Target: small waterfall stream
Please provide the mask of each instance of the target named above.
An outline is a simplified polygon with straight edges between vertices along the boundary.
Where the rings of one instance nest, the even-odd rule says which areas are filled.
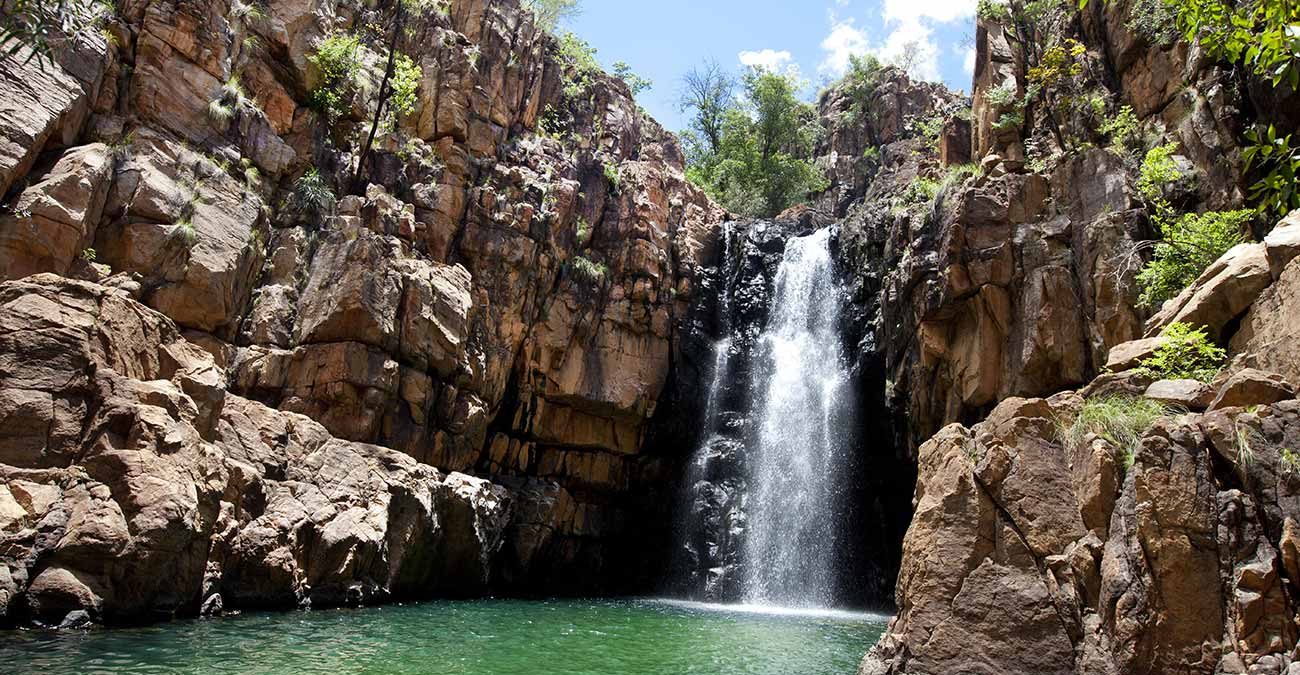
[[[724,231],[723,280],[719,298],[718,339],[714,344],[698,447],[685,468],[680,548],[693,559],[691,592],[709,599],[794,607],[824,607],[836,605],[845,549],[846,476],[851,456],[851,384],[839,324],[843,293],[835,279],[829,228],[805,236],[787,239],[779,263],[759,277],[771,279],[765,318],[732,319],[731,295],[746,285],[729,277],[736,264],[732,231]]]

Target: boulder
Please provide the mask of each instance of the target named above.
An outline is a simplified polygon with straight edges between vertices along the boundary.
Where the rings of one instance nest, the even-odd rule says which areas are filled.
[[[1181,322],[1197,327],[1205,327],[1212,340],[1229,337],[1222,334],[1223,329],[1246,311],[1273,280],[1264,244],[1247,243],[1239,245],[1230,250],[1209,267],[1195,282],[1175,298],[1166,302],[1159,312],[1146,323],[1146,338],[1158,336],[1170,323]]]
[[[1247,368],[1233,373],[1220,386],[1217,394],[1210,407],[1211,411],[1229,407],[1242,407],[1263,406],[1295,398],[1296,387],[1279,374]]]
[[[1300,210],[1292,212],[1277,224],[1271,232],[1264,238],[1264,244],[1271,272],[1275,281],[1279,278],[1284,270],[1293,259],[1300,255]]]
[[[12,210],[17,215],[0,217],[0,279],[14,279],[41,272],[68,273],[73,262],[91,245],[105,205],[115,161],[103,144],[92,144],[66,151],[41,179],[23,191]]]
[[[1153,356],[1166,341],[1164,337],[1159,336],[1129,341],[1114,346],[1109,350],[1105,368],[1107,372],[1118,373],[1138,367],[1140,362]]]
[[[1167,405],[1176,406],[1189,410],[1200,411],[1209,408],[1215,397],[1215,390],[1201,381],[1190,379],[1179,380],[1160,380],[1151,384],[1144,393],[1145,397]]]
[[[1292,382],[1300,382],[1300,261],[1292,260],[1275,283],[1261,294],[1242,321],[1241,326],[1230,342],[1231,353],[1235,354],[1234,364],[1279,373]]]

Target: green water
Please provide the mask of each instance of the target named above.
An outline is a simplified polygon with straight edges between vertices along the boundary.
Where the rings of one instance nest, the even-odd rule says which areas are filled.
[[[0,672],[51,675],[95,673],[281,673],[297,675],[353,673],[479,675],[824,675],[853,673],[861,657],[884,630],[887,616],[836,612],[783,612],[659,601],[561,601],[539,602],[489,600],[470,602],[442,602],[350,610],[247,614],[219,619],[185,621],[140,628],[67,632],[15,631],[0,634]]]

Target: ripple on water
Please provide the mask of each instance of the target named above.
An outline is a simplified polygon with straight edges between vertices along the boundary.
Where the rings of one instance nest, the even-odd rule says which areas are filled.
[[[63,633],[17,630],[0,639],[0,661],[6,671],[55,675],[78,673],[253,673],[305,675],[355,673],[466,675],[814,675],[852,673],[861,657],[882,632],[889,617],[880,614],[695,603],[662,600],[538,602],[489,600],[469,602],[440,602],[361,609],[281,613],[257,613],[221,619],[185,621],[147,627]]]

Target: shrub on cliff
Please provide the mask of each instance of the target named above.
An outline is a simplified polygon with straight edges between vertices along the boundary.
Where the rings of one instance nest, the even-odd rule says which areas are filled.
[[[1162,332],[1165,342],[1152,356],[1141,361],[1139,372],[1155,379],[1193,379],[1209,383],[1218,375],[1226,360],[1226,351],[1212,343],[1203,329],[1198,329],[1182,322],[1173,322]]]
[[[308,59],[318,72],[318,84],[309,94],[309,105],[323,115],[329,123],[333,123],[348,112],[356,86],[356,78],[361,66],[359,37],[353,34],[336,31],[325,38]]]
[[[1230,249],[1245,241],[1245,228],[1256,212],[1249,210],[1210,212],[1202,214],[1187,214],[1177,219],[1160,223],[1161,240],[1154,244],[1154,255],[1137,276],[1141,303],[1147,306],[1154,306],[1176,295],[1198,278],[1209,266]]]

